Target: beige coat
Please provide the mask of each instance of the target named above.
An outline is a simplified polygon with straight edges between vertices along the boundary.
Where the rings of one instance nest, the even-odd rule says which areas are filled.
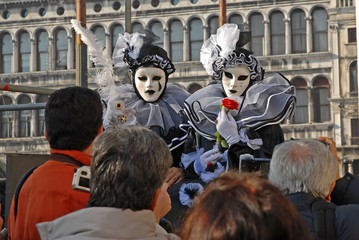
[[[147,240],[164,239],[172,239],[176,240],[180,239],[177,235],[167,233],[161,226],[156,223],[155,215],[149,210],[133,211],[128,209],[124,210],[116,208],[102,207],[90,207],[66,215],[49,222],[38,223],[37,227],[42,240],[66,240],[75,239],[80,240],[113,239],[142,239]]]

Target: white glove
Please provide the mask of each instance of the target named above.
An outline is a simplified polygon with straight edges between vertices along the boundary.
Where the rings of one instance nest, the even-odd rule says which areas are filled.
[[[209,162],[211,162],[214,164],[216,164],[218,160],[222,157],[222,153],[219,150],[217,145],[215,145],[213,149],[208,151],[204,153],[195,160],[194,165],[194,169],[197,174],[199,174],[205,171]]]
[[[225,139],[229,146],[230,146],[240,141],[240,137],[238,131],[237,123],[236,122],[230,113],[226,113],[224,108],[223,106],[217,118],[217,122],[216,126],[217,130],[221,136]]]

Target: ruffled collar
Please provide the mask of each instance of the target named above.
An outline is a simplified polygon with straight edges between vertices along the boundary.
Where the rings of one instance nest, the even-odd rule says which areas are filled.
[[[131,84],[125,84],[118,87],[118,94],[125,96],[124,103],[126,108],[130,108],[134,110],[137,122],[142,126],[149,128],[157,132],[161,136],[165,138],[170,135],[177,135],[173,133],[173,129],[178,129],[180,124],[185,123],[185,116],[182,112],[184,105],[184,101],[188,98],[189,94],[186,90],[174,84],[167,84],[164,95],[157,101],[149,103],[139,98],[136,93],[135,90]]]
[[[237,123],[238,129],[245,127],[257,129],[268,125],[272,125],[280,123],[285,119],[291,116],[295,106],[295,89],[285,77],[278,73],[275,73],[250,87],[247,91],[245,98],[240,100],[240,111],[234,117]],[[210,140],[214,140],[217,138],[214,134],[216,130],[215,119],[216,121],[219,111],[219,107],[225,97],[221,84],[213,84],[199,90],[190,96],[185,102],[185,112],[189,119],[191,126],[201,135]]]

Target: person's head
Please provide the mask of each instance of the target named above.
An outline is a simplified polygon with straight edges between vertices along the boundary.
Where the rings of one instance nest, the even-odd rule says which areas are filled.
[[[214,63],[214,69],[217,69],[218,76],[222,83],[222,87],[227,97],[242,96],[250,86],[251,86],[256,82],[261,81],[263,77],[262,74],[262,70],[258,61],[249,51],[243,48],[239,48],[234,50],[231,57],[225,61],[224,68],[219,68]]]
[[[90,194],[89,203],[91,206],[112,207],[135,210],[150,209],[155,194],[164,182],[172,162],[172,157],[169,149],[164,140],[151,130],[137,126],[123,127],[104,132],[95,139],[93,150],[91,168]]]
[[[70,87],[66,88],[60,89],[51,94],[45,108],[45,121],[46,133],[51,149],[68,150],[76,150],[81,151],[86,149],[93,141],[99,132],[100,128],[102,125],[102,106],[99,94],[95,91],[84,87]]]
[[[326,144],[316,139],[299,139],[286,141],[275,147],[270,165],[269,178],[270,182],[272,183],[289,194],[299,192],[311,193],[316,197],[324,198],[330,193],[331,184],[335,181],[338,168],[336,161]]]
[[[147,102],[154,102],[160,99],[163,95],[165,91],[169,75],[173,73],[175,70],[174,66],[168,56],[166,51],[162,48],[152,43],[159,38],[150,31],[146,29],[145,33],[135,33],[131,34],[125,33],[125,36],[120,35],[117,45],[119,45],[118,50],[116,45],[114,59],[115,61],[123,61],[129,69],[132,75],[132,82],[137,96]],[[119,54],[115,53],[120,52]]]
[[[217,34],[213,34],[204,44],[201,49],[201,61],[208,73],[213,79],[222,81],[222,86],[226,96],[229,97],[238,97],[244,95],[247,89],[255,83],[263,79],[264,72],[258,60],[252,55],[253,53],[241,47],[248,42],[247,32],[239,34],[241,33],[236,24],[226,24],[217,30]]]
[[[164,93],[167,83],[168,77],[163,70],[159,68],[152,65],[148,65],[150,66],[145,66],[137,68],[134,73],[133,82],[134,88],[138,96],[147,102],[154,102],[158,100]]]
[[[265,179],[249,173],[245,173],[240,175],[236,172],[226,172],[210,183],[197,201],[193,209],[190,210],[184,224],[181,234],[182,239],[187,240],[193,239],[200,240],[239,240],[243,239],[252,240],[300,240],[304,240],[311,239],[310,234],[304,223],[302,221],[295,208],[281,191],[271,184]]]

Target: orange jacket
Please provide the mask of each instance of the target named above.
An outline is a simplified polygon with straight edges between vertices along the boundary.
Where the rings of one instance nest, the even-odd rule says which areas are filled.
[[[36,228],[36,223],[53,220],[66,214],[86,207],[89,197],[89,193],[82,191],[72,189],[72,182],[74,171],[79,167],[70,164],[52,160],[48,161],[36,169],[25,182],[21,189],[18,200],[18,209],[16,219],[14,215],[14,199],[12,202],[10,209],[8,223],[8,231],[9,239],[16,240],[35,240],[40,238]],[[50,154],[60,154],[67,155],[77,160],[85,165],[89,166],[91,162],[91,157],[79,151],[70,151],[56,150],[52,149]]]

